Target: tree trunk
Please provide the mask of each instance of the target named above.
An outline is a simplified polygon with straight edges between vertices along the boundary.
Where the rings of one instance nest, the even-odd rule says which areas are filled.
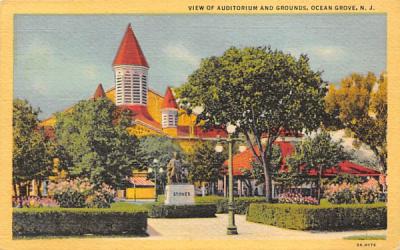
[[[265,194],[266,202],[268,203],[272,203],[272,179],[268,169],[267,170],[266,162],[264,162],[263,166],[264,170],[265,186]]]
[[[41,189],[40,191],[41,181],[40,180],[36,180],[37,184],[36,186],[37,190],[37,196],[41,198],[42,196]]]
[[[19,189],[20,198],[22,198],[26,196],[26,187],[25,183],[23,186],[20,182]]]

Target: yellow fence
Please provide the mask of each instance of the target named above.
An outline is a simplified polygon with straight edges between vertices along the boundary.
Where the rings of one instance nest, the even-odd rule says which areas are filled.
[[[140,188],[127,188],[126,191],[126,199],[153,199],[155,198],[154,193],[154,187],[144,188]]]

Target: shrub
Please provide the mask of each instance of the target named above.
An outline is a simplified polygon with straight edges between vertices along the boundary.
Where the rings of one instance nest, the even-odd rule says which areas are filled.
[[[158,204],[152,206],[149,215],[150,217],[159,218],[198,218],[215,217],[216,209],[217,211],[215,204],[206,204],[184,205],[166,205]]]
[[[37,236],[41,235],[52,236],[62,236],[90,234],[101,235],[120,235],[124,234],[131,235],[146,235],[147,223],[147,211],[139,207],[138,208],[120,209],[75,208],[44,208],[14,209],[13,214],[13,236]]]
[[[387,224],[387,212],[386,205],[381,203],[371,204],[331,205],[321,205],[315,206],[291,204],[276,204],[261,203],[257,204],[251,204],[247,216],[246,220],[290,229],[305,230],[321,230],[325,231],[365,229],[379,229],[386,228]]]
[[[109,208],[111,203],[114,202],[115,191],[109,186],[103,183],[100,189],[95,191],[86,198],[85,202],[88,207],[107,208]]]
[[[362,184],[352,185],[345,182],[341,184],[332,184],[327,186],[325,190],[324,194],[328,201],[334,204],[350,204],[357,203],[368,204],[380,201],[379,200],[380,196],[379,184],[375,179],[371,178],[366,182]]]
[[[76,208],[91,207],[108,208],[110,207],[110,203],[112,203],[115,195],[115,191],[109,186],[103,183],[100,187],[96,189],[94,185],[90,183],[87,179],[81,179],[77,178],[77,179],[65,181],[62,181],[58,183],[51,183],[49,186],[49,192],[53,194],[54,198],[60,205],[60,207],[67,208]]]
[[[302,204],[309,204],[316,205],[318,204],[318,200],[310,196],[302,196],[301,194],[291,193],[283,193],[279,195],[278,200],[279,203],[283,203]]]

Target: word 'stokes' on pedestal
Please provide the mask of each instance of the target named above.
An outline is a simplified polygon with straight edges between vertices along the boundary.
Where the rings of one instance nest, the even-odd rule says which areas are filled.
[[[186,183],[181,184],[175,183],[177,184],[171,184],[166,186],[165,193],[165,205],[194,205],[195,202],[194,197],[195,196],[194,185]]]

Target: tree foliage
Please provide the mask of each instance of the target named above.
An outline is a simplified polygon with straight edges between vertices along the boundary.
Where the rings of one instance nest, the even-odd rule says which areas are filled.
[[[324,98],[326,91],[326,87],[321,77],[321,72],[314,72],[310,67],[308,58],[305,54],[297,58],[279,51],[263,47],[239,49],[232,47],[219,57],[214,56],[202,60],[200,67],[189,76],[188,81],[178,91],[182,103],[190,101],[192,107],[199,105],[204,106],[204,112],[197,117],[198,121],[203,120],[205,128],[218,126],[222,127],[229,123],[238,125],[237,132],[245,135],[249,145],[256,159],[262,166],[265,179],[266,195],[267,202],[272,200],[271,187],[271,166],[270,161],[273,143],[278,138],[281,128],[292,131],[313,130],[319,127],[324,114]],[[261,144],[261,138],[267,136],[267,142],[265,146]]]
[[[177,142],[167,137],[163,136],[147,136],[140,138],[140,146],[142,149],[145,157],[144,162],[147,164],[144,166],[152,166],[154,158],[159,161],[159,165],[165,168],[168,163],[173,157],[173,153],[176,152],[182,156],[183,154],[182,148],[180,146]]]
[[[382,172],[386,173],[387,167],[387,142],[386,138],[387,126],[387,80],[385,72],[377,79],[373,73],[369,72],[366,76],[354,73],[342,80],[338,89],[333,85],[330,86],[329,91],[326,97],[326,110],[332,117],[334,122],[328,125],[335,129],[347,128],[351,130],[356,139],[369,146],[379,159],[382,168]]]
[[[350,159],[350,155],[345,151],[341,141],[333,141],[328,132],[321,132],[312,137],[307,138],[300,143],[296,147],[295,153],[287,158],[287,164],[290,172],[294,174],[297,180],[300,180],[300,175],[304,181],[310,180],[310,173],[315,173],[316,177],[316,182],[318,193],[318,201],[320,200],[321,184],[322,184],[321,180],[323,172],[329,168],[336,167],[342,161]]]
[[[105,183],[115,188],[121,187],[127,176],[131,176],[133,168],[139,168],[143,156],[140,150],[138,139],[134,136],[129,134],[126,129],[130,122],[130,118],[131,114],[127,111],[120,111],[109,99],[102,99],[81,101],[75,105],[72,112],[61,113],[57,114],[56,132],[57,142],[71,164],[68,168],[68,172],[70,176],[75,177],[87,178],[93,183],[97,185]]]
[[[201,142],[195,145],[193,152],[189,154],[187,158],[188,166],[188,177],[189,181],[194,182],[217,182],[218,178],[222,173],[222,165],[227,158],[228,158],[226,150],[221,153],[217,153],[214,148],[215,144],[206,140],[205,142]]]
[[[54,148],[51,142],[46,139],[42,130],[38,126],[38,115],[40,111],[39,109],[34,109],[26,100],[16,99],[13,103],[13,177],[14,191],[16,191],[15,185],[28,181],[36,180],[39,187],[40,186],[40,182],[50,175],[53,167]]]
[[[158,159],[158,166],[163,168],[164,172],[157,175],[157,183],[165,183],[167,182],[166,178],[167,176],[166,172],[167,168],[166,167],[168,163],[172,158],[174,152],[177,152],[180,157],[184,159],[184,154],[179,144],[175,141],[167,137],[161,136],[147,136],[140,138],[140,146],[142,149],[144,157],[142,167],[155,167],[154,159]],[[149,178],[153,180],[155,176],[154,171],[149,174]]]

